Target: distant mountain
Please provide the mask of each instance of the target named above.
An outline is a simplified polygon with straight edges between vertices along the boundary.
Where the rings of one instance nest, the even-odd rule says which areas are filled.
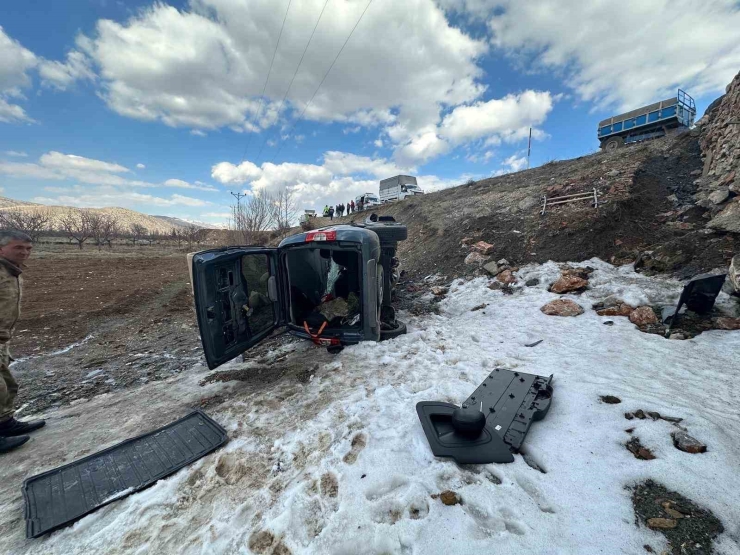
[[[220,225],[202,222],[194,220],[186,220],[174,217],[157,215],[151,217],[160,219],[168,223],[175,228],[180,227],[187,227],[194,225],[197,227],[207,229],[225,229],[228,227],[224,224]]]
[[[111,215],[116,219],[120,227],[128,230],[132,225],[137,224],[144,226],[150,232],[160,234],[166,234],[177,228],[181,228],[191,225],[211,229],[220,229],[216,226],[194,222],[187,222],[181,219],[164,216],[152,216],[128,209],[114,207],[88,209],[92,211]],[[9,210],[34,211],[44,210],[50,213],[53,228],[59,228],[59,220],[73,207],[63,206],[52,206],[16,200],[5,197],[0,197],[0,212]]]

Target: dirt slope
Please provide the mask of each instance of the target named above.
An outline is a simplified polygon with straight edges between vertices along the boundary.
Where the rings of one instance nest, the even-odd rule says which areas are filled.
[[[550,163],[533,169],[477,182],[379,207],[376,213],[394,216],[409,227],[409,239],[398,248],[404,268],[417,278],[437,272],[451,277],[471,273],[478,268],[463,263],[469,250],[460,243],[466,236],[494,244],[493,260],[504,258],[516,265],[532,262],[585,260],[595,256],[608,261],[624,263],[642,259],[641,265],[652,272],[671,272],[687,276],[718,267],[726,267],[733,253],[740,252],[740,235],[704,228],[711,212],[695,204],[696,180],[703,166],[697,131],[675,132],[664,138],[627,147],[611,153],[599,153],[571,160]],[[541,216],[542,198],[591,191],[596,187],[600,206],[595,210],[588,201],[550,208]],[[367,212],[334,220],[338,222],[359,221],[368,216]],[[318,218],[316,227],[329,224],[328,219]]]

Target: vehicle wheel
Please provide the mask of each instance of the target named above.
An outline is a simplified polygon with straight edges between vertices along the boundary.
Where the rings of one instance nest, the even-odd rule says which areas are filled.
[[[404,322],[396,321],[396,325],[393,329],[383,330],[381,328],[380,337],[380,341],[383,341],[391,339],[407,333],[407,327]]]
[[[366,226],[366,228],[376,233],[382,243],[403,241],[407,239],[407,227],[402,224],[387,223],[385,224],[380,223]]]
[[[616,150],[624,145],[624,139],[621,137],[613,137],[606,140],[602,148],[606,151],[612,151]]]

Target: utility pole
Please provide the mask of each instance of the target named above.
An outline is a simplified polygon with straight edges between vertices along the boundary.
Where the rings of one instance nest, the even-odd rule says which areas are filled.
[[[229,193],[237,199],[238,211],[240,211],[240,202],[241,198],[243,198],[247,196],[247,194],[245,193],[237,193],[231,192]]]
[[[527,156],[527,169],[531,168],[530,167],[530,161],[531,145],[532,129],[530,126],[529,133],[528,151]]]

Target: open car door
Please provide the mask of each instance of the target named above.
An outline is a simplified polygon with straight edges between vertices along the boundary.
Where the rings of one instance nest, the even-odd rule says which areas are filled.
[[[198,324],[208,368],[212,369],[234,358],[270,335],[274,329],[285,324],[286,311],[283,301],[283,286],[279,271],[277,249],[260,247],[229,247],[193,254],[191,261],[191,273]]]

